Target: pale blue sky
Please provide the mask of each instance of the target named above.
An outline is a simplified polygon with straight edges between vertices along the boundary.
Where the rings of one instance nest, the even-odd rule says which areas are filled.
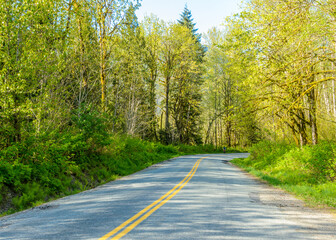
[[[140,21],[142,20],[145,15],[149,15],[152,13],[159,17],[161,19],[167,21],[175,21],[180,18],[180,14],[181,14],[186,3],[191,11],[199,33],[205,33],[211,28],[215,26],[220,27],[226,17],[239,12],[241,4],[241,0],[142,0],[142,5],[138,11],[137,10],[137,15]]]

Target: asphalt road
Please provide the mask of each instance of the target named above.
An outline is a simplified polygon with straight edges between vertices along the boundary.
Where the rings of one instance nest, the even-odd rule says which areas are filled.
[[[285,193],[274,190],[260,183],[230,164],[228,160],[247,156],[247,154],[215,154],[205,155],[186,156],[170,160],[156,165],[132,175],[88,191],[51,202],[42,206],[9,216],[0,219],[0,240],[20,239],[147,239],[268,239],[336,239],[336,227],[333,216],[327,214],[307,212],[302,206],[297,205],[297,200],[288,197]]]

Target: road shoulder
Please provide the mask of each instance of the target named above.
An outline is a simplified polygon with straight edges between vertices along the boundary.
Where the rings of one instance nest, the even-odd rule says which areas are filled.
[[[287,219],[295,222],[302,226],[298,231],[301,232],[308,233],[317,239],[326,240],[336,239],[336,211],[335,209],[323,207],[319,208],[308,207],[303,200],[299,199],[290,193],[275,187],[260,179],[252,175],[243,169],[231,163],[228,163],[243,172],[248,177],[262,186],[261,190],[257,192],[252,192],[248,194],[252,202],[256,202],[264,205],[277,207],[285,215]]]

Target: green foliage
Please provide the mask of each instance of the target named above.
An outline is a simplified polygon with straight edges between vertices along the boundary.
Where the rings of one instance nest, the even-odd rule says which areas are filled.
[[[277,160],[290,150],[293,146],[283,143],[276,143],[268,141],[262,141],[254,145],[249,149],[250,155],[249,159],[252,163],[252,166],[257,169],[264,169],[264,168],[274,164],[277,163]]]
[[[239,125],[252,134],[248,134],[247,140],[252,143],[258,140],[258,134],[252,133],[262,131],[265,138],[275,140],[291,139],[298,145],[317,144],[320,139],[335,139],[335,116],[336,110],[335,95],[335,79],[336,73],[335,62],[331,60],[335,56],[334,35],[335,29],[334,2],[329,0],[315,1],[304,0],[300,1],[251,0],[247,1],[241,12],[226,19],[225,23],[225,32],[220,35],[222,41],[212,42],[216,32],[210,31],[208,35],[210,41],[206,69],[208,77],[214,84],[223,72],[227,80],[235,80],[236,92],[231,92],[238,98],[234,101],[230,101],[232,105],[241,104],[240,108],[233,109],[230,113],[240,117],[234,120],[242,121]],[[208,91],[207,98],[216,96],[216,91]],[[250,121],[244,121],[246,115],[252,116]],[[218,71],[216,66],[220,66],[226,70]],[[247,126],[243,123],[251,122],[252,126]],[[221,110],[217,105],[210,108]],[[216,54],[211,54],[217,49]]]
[[[246,161],[249,165],[258,170],[268,170],[275,174],[279,174],[283,169],[289,169],[295,172],[291,173],[289,172],[281,176],[285,179],[289,178],[288,182],[292,182],[291,178],[297,178],[302,175],[309,178],[309,181],[323,182],[335,180],[336,162],[335,150],[336,144],[329,142],[323,142],[314,146],[305,146],[301,148],[283,143],[276,143],[267,141],[263,141],[250,148],[251,155]]]
[[[20,183],[30,181],[31,179],[32,169],[28,166],[24,164],[17,162],[13,163],[7,162],[3,159],[1,159],[0,166],[0,184],[5,184],[11,186],[16,187],[20,186]]]
[[[34,182],[31,183],[23,185],[23,188],[20,194],[12,199],[12,202],[14,206],[17,210],[22,210],[26,208],[31,207],[33,202],[39,201],[43,201],[44,199],[47,195],[44,191],[44,190],[38,183]]]
[[[98,146],[105,146],[109,144],[109,136],[107,131],[106,122],[106,118],[102,117],[98,112],[84,107],[84,111],[83,109],[79,109],[73,114],[72,119],[79,131],[77,134],[78,141],[84,141],[88,147],[88,148],[92,149]],[[76,141],[76,139],[73,140]]]
[[[140,5],[141,0],[73,1],[36,1],[32,4],[20,1],[1,1],[0,10],[0,31],[0,188],[11,194],[0,194],[2,201],[10,202],[15,210],[19,210],[35,205],[53,198],[84,190],[114,179],[140,170],[153,164],[177,155],[220,150],[209,147],[165,145],[139,140],[148,139],[168,143],[191,143],[195,145],[202,143],[200,114],[201,88],[201,62],[204,51],[192,20],[190,11],[185,11],[185,22],[166,24],[156,18],[147,19],[140,27],[135,12]],[[163,126],[163,106],[159,106],[158,99],[164,99],[164,94],[167,100],[166,109],[166,127]],[[162,137],[159,128],[159,117],[162,113],[160,128],[167,133]],[[158,82],[165,75],[166,84]],[[125,134],[133,137],[119,136]]]
[[[187,8],[187,4],[180,16],[180,18],[178,21],[179,24],[188,28],[191,32],[196,43],[197,49],[197,61],[198,61],[202,62],[206,49],[201,43],[201,34],[197,33],[198,29],[195,28],[196,24],[195,22],[194,24],[194,19],[192,18],[192,14],[190,10]]]
[[[297,194],[305,199],[314,205],[325,204],[336,208],[336,180],[335,176],[336,170],[336,154],[335,156],[336,143],[332,142],[323,142],[314,146],[305,146],[301,148],[283,143],[276,143],[267,141],[263,141],[251,147],[250,151],[251,155],[246,159],[237,159],[232,162],[250,172],[254,175],[272,184]]]
[[[220,150],[210,146],[166,145],[141,140],[125,136],[114,136],[106,135],[104,122],[100,117],[93,114],[82,113],[80,120],[74,117],[75,127],[63,133],[53,133],[36,138],[32,137],[4,149],[0,150],[0,188],[8,189],[13,197],[9,199],[0,193],[1,201],[10,202],[15,211],[38,205],[53,198],[71,194],[86,190],[115,179],[119,176],[128,175],[162,161],[177,156],[185,154],[219,152]]]
[[[251,76],[250,72],[255,54],[249,49],[249,41],[251,37],[249,33],[244,31],[246,24],[239,20],[232,18],[236,21],[229,22],[226,31],[221,31],[215,28],[209,30],[205,38],[207,47],[207,51],[203,63],[204,72],[203,77],[204,82],[202,87],[204,92],[202,101],[203,109],[203,120],[205,124],[203,136],[205,143],[212,143],[216,145],[237,146],[249,146],[259,140],[259,132],[254,109],[249,106],[251,97],[256,94],[252,91],[249,83]],[[239,42],[239,47],[236,46]]]

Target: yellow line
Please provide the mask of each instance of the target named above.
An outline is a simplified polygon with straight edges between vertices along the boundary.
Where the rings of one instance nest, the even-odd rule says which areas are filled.
[[[151,208],[160,202],[170,194],[177,188],[187,180],[190,175],[194,171],[195,167],[197,168],[201,160],[205,158],[205,157],[198,160],[193,167],[186,177],[178,184],[172,189],[160,198],[135,215],[131,218],[126,221],[120,225],[112,231],[108,233],[99,239],[100,240],[105,240],[115,234],[127,225],[136,219]],[[173,196],[179,191],[180,191],[181,187],[180,188]],[[168,201],[171,197],[167,200]],[[183,187],[185,185],[184,183]],[[149,213],[148,217],[150,215]],[[138,222],[137,226],[139,224]],[[135,227],[134,225],[133,229]],[[129,229],[128,233],[130,231]],[[126,234],[125,232],[124,236]],[[190,179],[187,181],[188,182]],[[164,204],[160,205],[161,206]]]
[[[116,236],[111,239],[113,240],[117,240],[124,236],[125,235],[133,229],[139,224],[146,219],[154,212],[167,202],[173,197],[188,183],[195,173],[201,161],[199,161],[195,169],[187,181],[184,182],[178,189],[152,209],[135,222],[129,226]]]

